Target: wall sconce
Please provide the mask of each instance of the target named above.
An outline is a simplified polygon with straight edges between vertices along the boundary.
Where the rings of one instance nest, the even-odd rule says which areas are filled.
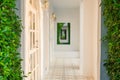
[[[44,9],[48,9],[49,5],[49,4],[48,0],[44,0],[43,3],[43,7]]]
[[[52,19],[55,20],[56,20],[56,16],[55,13],[52,13]]]

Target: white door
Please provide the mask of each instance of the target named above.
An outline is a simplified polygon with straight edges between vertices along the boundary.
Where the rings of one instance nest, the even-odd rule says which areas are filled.
[[[29,41],[30,39],[29,44],[29,72],[31,72],[31,73],[30,77],[31,76],[30,80],[39,80],[37,79],[39,68],[39,62],[38,64],[39,60],[38,61],[39,55],[38,57],[39,53],[39,41],[38,36],[39,38],[38,33],[38,26],[36,26],[36,13],[35,12],[31,10],[29,16],[30,16],[30,20],[29,35]]]
[[[26,7],[25,11],[26,11],[25,19],[26,17],[25,22],[26,26],[25,24],[26,32],[25,30],[26,36],[26,44],[25,42],[26,46],[26,51],[25,55],[26,54],[25,58],[26,60],[25,67],[26,71],[28,74],[27,80],[39,80],[40,78],[40,46],[39,48],[40,44],[40,39],[38,38],[40,38],[39,34],[40,36],[39,32],[40,34],[39,30],[40,32],[39,23],[39,15],[37,7],[38,6],[36,1],[39,1],[37,0],[26,0],[26,4],[25,7],[26,5],[25,9]]]

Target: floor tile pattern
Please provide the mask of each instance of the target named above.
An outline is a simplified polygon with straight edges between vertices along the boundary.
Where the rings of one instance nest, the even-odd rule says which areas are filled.
[[[69,58],[71,59],[68,59],[64,58],[66,59],[62,58],[59,58],[55,59],[50,68],[50,70],[48,74],[46,75],[45,80],[94,80],[92,78],[85,76],[80,75],[80,69],[78,63],[79,63],[79,59],[73,59]]]

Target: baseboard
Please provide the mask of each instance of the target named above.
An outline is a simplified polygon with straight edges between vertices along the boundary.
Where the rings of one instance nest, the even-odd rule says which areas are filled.
[[[55,58],[56,57],[69,58],[79,58],[80,56],[78,55],[80,55],[79,51],[55,51],[54,54]]]

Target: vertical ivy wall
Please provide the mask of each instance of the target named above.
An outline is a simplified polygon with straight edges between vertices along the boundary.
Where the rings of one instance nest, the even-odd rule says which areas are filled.
[[[15,12],[16,8],[15,9],[16,5],[16,0],[0,0],[0,80],[22,80],[22,77],[21,72],[22,74],[21,67],[21,61],[20,54],[18,50],[19,46],[20,48],[21,27],[21,22],[19,18],[16,14]]]
[[[106,68],[106,72],[110,78],[110,80],[120,80],[120,0],[102,0],[103,13],[104,19],[104,25],[106,26],[107,30],[106,36],[103,37],[103,41],[108,43],[106,44],[105,44],[108,48],[106,52],[107,58],[105,61],[104,65]]]

